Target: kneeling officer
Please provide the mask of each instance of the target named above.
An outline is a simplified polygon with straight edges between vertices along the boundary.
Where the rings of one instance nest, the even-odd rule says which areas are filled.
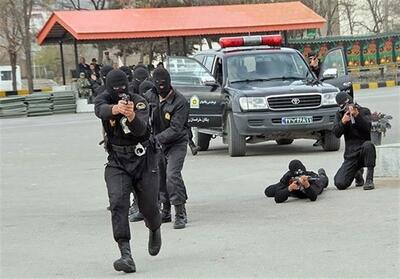
[[[371,141],[371,114],[369,109],[354,103],[352,98],[348,93],[341,92],[336,95],[336,101],[340,108],[336,114],[335,125],[334,123],[333,132],[338,139],[344,134],[345,144],[344,161],[342,165],[335,175],[334,180],[335,186],[340,190],[347,189],[352,183],[354,179],[357,187],[363,186],[364,190],[371,190],[375,187],[373,182],[374,174],[374,169],[376,162],[376,152],[374,144]],[[366,182],[363,177],[364,167],[367,167]]]
[[[130,194],[133,188],[137,194],[139,207],[144,216],[146,225],[149,229],[149,237],[148,250],[150,255],[157,255],[161,247],[161,233],[160,229],[161,219],[158,204],[159,184],[157,150],[150,135],[148,103],[141,96],[128,92],[128,81],[125,73],[120,70],[112,70],[106,77],[106,90],[95,99],[95,115],[101,119],[106,135],[106,146],[109,154],[105,172],[105,177],[111,210],[113,234],[115,240],[118,244],[122,257],[114,262],[114,267],[116,271],[133,272],[137,271],[131,255],[129,242],[131,238],[128,217],[130,202]]]

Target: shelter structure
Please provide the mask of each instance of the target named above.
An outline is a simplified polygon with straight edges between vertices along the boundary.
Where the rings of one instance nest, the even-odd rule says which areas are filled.
[[[287,2],[283,3],[236,5],[208,6],[161,8],[127,9],[113,10],[67,11],[55,11],[36,36],[37,41],[39,45],[52,44],[59,44],[64,85],[65,83],[65,74],[63,52],[63,44],[74,44],[75,54],[75,63],[78,64],[78,57],[77,44],[89,43],[113,42],[147,40],[165,40],[167,45],[167,54],[171,55],[170,38],[181,37],[185,47],[187,37],[197,37],[220,36],[269,32],[283,32],[286,43],[287,39],[286,32],[290,30],[316,29],[321,28],[326,20],[300,2]]]

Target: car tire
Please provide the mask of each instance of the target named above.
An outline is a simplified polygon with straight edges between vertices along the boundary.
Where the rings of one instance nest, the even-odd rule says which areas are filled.
[[[276,140],[276,143],[279,145],[288,145],[292,144],[294,140],[292,139],[280,139]]]
[[[336,151],[340,149],[340,138],[338,138],[330,131],[325,131],[322,141],[322,146],[325,151]]]
[[[211,135],[199,132],[198,132],[197,128],[195,132],[195,136],[196,142],[195,140],[196,145],[200,148],[199,151],[207,151],[209,147],[210,141],[212,136]]]
[[[246,152],[246,142],[245,137],[240,135],[235,125],[233,118],[233,114],[229,113],[227,117],[227,130],[228,146],[228,150],[229,154],[231,157],[244,156]]]

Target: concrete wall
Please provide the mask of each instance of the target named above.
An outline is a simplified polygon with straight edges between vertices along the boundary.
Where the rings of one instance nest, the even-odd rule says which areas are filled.
[[[377,154],[377,158],[375,172],[375,177],[400,177],[400,142],[395,144],[382,145],[376,147]]]

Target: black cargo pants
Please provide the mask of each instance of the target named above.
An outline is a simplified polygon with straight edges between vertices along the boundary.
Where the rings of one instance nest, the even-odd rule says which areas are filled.
[[[365,141],[361,146],[360,150],[350,158],[345,159],[342,165],[339,169],[334,178],[334,184],[339,190],[343,190],[348,188],[352,183],[358,170],[364,167],[371,168],[375,167],[376,157],[376,152],[374,144],[370,141]]]
[[[110,204],[113,234],[115,241],[122,239],[131,240],[128,215],[130,204],[130,194],[133,190],[136,192],[139,209],[144,217],[146,227],[153,231],[160,227],[161,223],[161,218],[158,206],[159,184],[158,155],[150,148],[147,148],[146,154],[140,158],[133,153],[127,153],[113,152],[109,155],[107,164],[105,170],[105,177]]]
[[[170,203],[173,205],[177,205],[186,203],[187,198],[187,193],[185,185],[182,176],[182,171],[187,151],[187,142],[185,141],[181,143],[174,144],[170,146],[164,150],[164,158],[160,162],[161,176],[160,189],[160,201],[163,203]]]

